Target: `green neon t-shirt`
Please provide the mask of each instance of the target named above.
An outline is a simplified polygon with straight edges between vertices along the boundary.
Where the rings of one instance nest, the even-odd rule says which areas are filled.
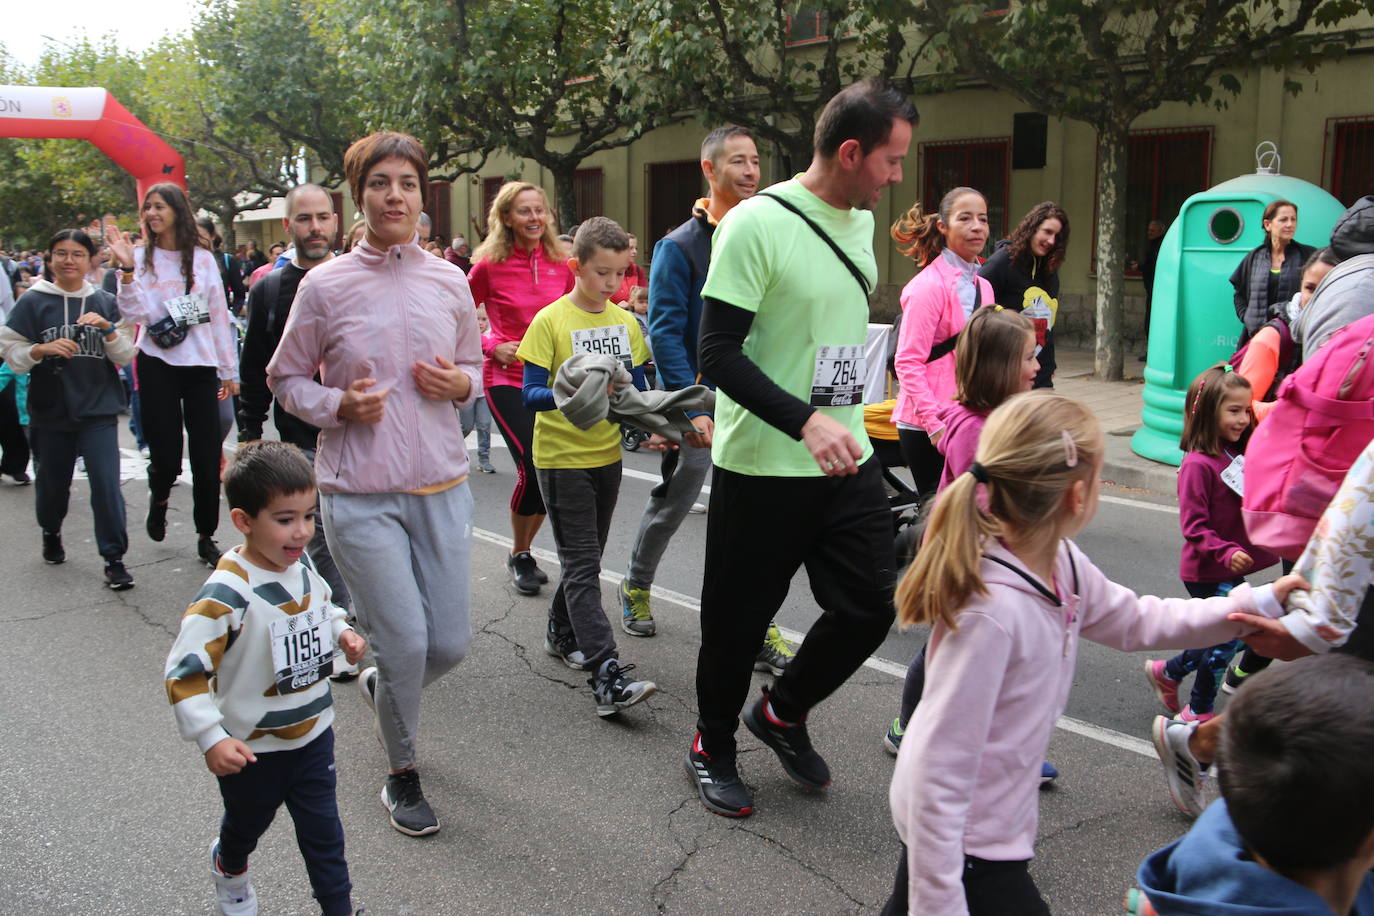
[[[864,427],[861,395],[851,406],[822,406],[834,391],[853,390],[852,372],[858,369],[860,394],[863,373],[852,357],[863,354],[870,306],[854,277],[825,242],[796,215],[775,201],[759,196],[738,204],[725,216],[713,236],[711,262],[702,294],[755,313],[755,319],[743,345],[743,353],[781,388],[846,425],[864,450],[861,462],[873,453]],[[804,444],[752,414],[723,392],[718,392],[711,459],[718,466],[744,475],[789,477],[824,476]],[[863,273],[871,290],[876,285],[877,269],[873,252],[874,220],[871,212],[857,209],[839,210],[819,199],[794,178],[766,189],[800,209],[828,235]],[[846,388],[829,387],[835,381]]]

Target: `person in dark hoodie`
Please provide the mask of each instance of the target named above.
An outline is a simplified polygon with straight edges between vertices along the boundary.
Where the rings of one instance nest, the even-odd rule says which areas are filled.
[[[1036,326],[1039,368],[1034,388],[1052,388],[1055,368],[1054,328],[1058,307],[1059,283],[1058,270],[1066,256],[1070,228],[1067,213],[1053,201],[1045,201],[1032,208],[1023,218],[1010,237],[999,242],[996,249],[979,270],[980,275],[991,283],[998,304],[1024,313]]]
[[[134,352],[132,328],[121,319],[115,296],[90,284],[87,277],[96,248],[87,234],[77,228],[56,232],[47,249],[53,281],[40,280],[19,299],[0,333],[0,352],[14,373],[31,373],[29,396],[30,430],[37,462],[36,510],[43,537],[42,556],[47,563],[58,564],[66,560],[61,538],[76,458],[83,455],[89,480],[97,546],[105,562],[104,576],[107,586],[117,591],[132,587],[134,581],[122,562],[128,543],[120,479],[117,422],[126,402],[117,367],[129,364]]]
[[[1211,805],[1183,838],[1147,856],[1137,872],[1137,882],[1159,916],[1314,916],[1320,914],[1371,916],[1374,905],[1374,782],[1369,779],[1369,761],[1374,755],[1374,664],[1346,654],[1308,659],[1257,674],[1229,707],[1223,736],[1220,775],[1222,798]]]

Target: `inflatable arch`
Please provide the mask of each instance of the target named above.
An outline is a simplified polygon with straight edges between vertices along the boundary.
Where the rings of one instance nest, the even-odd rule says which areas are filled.
[[[170,181],[186,188],[184,160],[168,144],[136,118],[105,89],[96,87],[72,88],[0,85],[0,137],[19,138],[67,138],[88,140],[137,180],[138,202],[142,200],[148,188],[157,183]]]

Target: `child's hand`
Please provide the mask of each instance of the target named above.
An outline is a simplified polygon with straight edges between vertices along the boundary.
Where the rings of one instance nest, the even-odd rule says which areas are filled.
[[[1237,574],[1246,572],[1252,568],[1254,564],[1252,557],[1243,550],[1237,550],[1231,557],[1229,561],[1229,567],[1230,571]]]
[[[1233,612],[1226,619],[1255,628],[1256,632],[1241,636],[1242,640],[1257,652],[1267,657],[1285,661],[1289,661],[1312,654],[1310,650],[1293,636],[1279,620],[1259,615],[1242,612]]]
[[[357,664],[364,655],[367,645],[366,640],[354,630],[350,629],[343,632],[339,638],[339,645],[343,650],[347,661],[351,664]]]
[[[232,737],[227,737],[216,744],[205,754],[206,764],[209,770],[217,776],[225,776],[239,773],[247,764],[256,762],[256,757],[246,744]]]
[[[1281,577],[1272,584],[1272,591],[1275,598],[1279,603],[1286,603],[1289,594],[1293,591],[1310,589],[1310,585],[1307,580],[1295,572]]]
[[[662,452],[679,450],[679,446],[675,443],[656,433],[654,433],[643,443],[643,447],[648,450]]]

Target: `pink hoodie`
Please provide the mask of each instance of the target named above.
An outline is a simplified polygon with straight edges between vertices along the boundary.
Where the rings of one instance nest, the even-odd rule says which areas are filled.
[[[302,279],[280,343],[267,368],[269,387],[289,412],[321,429],[316,462],[319,489],[328,493],[386,493],[411,491],[457,479],[468,473],[469,464],[456,408],[472,402],[481,392],[479,331],[467,280],[459,268],[422,250],[414,240],[380,251],[362,240],[352,251],[312,269]],[[434,401],[420,394],[411,370],[417,360],[433,364],[437,355],[444,355],[468,375],[472,383],[468,396],[460,401]],[[382,420],[374,424],[340,420],[337,413],[344,391],[351,382],[368,377],[378,380],[372,390],[391,388]]]
[[[532,252],[516,247],[504,262],[477,261],[467,276],[474,303],[485,304],[490,331],[483,337],[482,350],[484,356],[483,379],[485,386],[507,385],[523,387],[523,363],[517,360],[506,366],[500,365],[491,354],[496,346],[506,342],[519,343],[536,313],[571,290],[573,286],[573,276],[566,263],[550,260],[541,247]]]
[[[893,415],[893,422],[909,424],[932,435],[944,427],[937,414],[956,394],[954,351],[931,363],[925,361],[934,345],[959,332],[966,321],[956,290],[960,271],[943,257],[935,257],[905,286],[900,297],[903,313],[895,359],[895,367],[900,389]],[[981,302],[988,306],[996,301],[990,282],[978,276],[976,280],[982,291]]]
[[[908,848],[909,912],[923,916],[962,916],[968,912],[961,878],[966,854],[994,861],[1030,860],[1037,829],[1040,770],[1055,722],[1064,711],[1073,680],[1079,636],[1125,651],[1219,644],[1251,631],[1224,618],[1229,611],[1242,610],[1278,617],[1282,612],[1269,587],[1238,586],[1226,597],[1199,599],[1144,598],[1107,579],[1071,541],[1063,540],[1057,556],[1053,588],[1063,599],[1054,597],[1002,544],[987,545],[980,570],[988,594],[971,596],[957,614],[957,631],[937,623],[928,646],[926,690],[907,730],[896,765],[889,796],[895,827]]]

